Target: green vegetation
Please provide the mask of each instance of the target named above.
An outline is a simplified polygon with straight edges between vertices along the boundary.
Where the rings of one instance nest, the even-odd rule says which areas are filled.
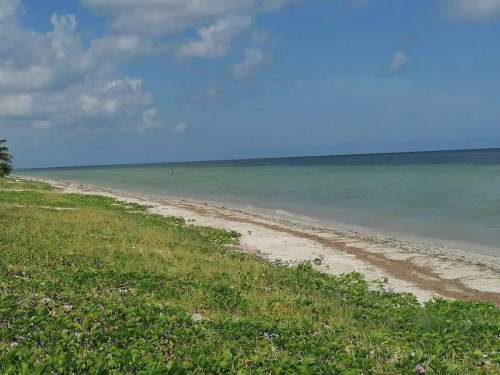
[[[4,145],[7,141],[5,140],[0,139],[0,177],[6,176],[10,174],[12,171],[12,157],[9,153],[9,151],[8,147]]]
[[[180,219],[148,214],[146,207],[122,203],[103,197],[61,194],[46,185],[3,178],[0,184],[0,374],[66,374],[79,373],[102,374],[264,373],[283,374],[415,374],[419,365],[429,374],[500,374],[500,310],[489,304],[435,300],[421,307],[413,296],[368,290],[366,282],[357,274],[333,277],[316,272],[310,263],[293,268],[269,263],[234,250],[235,233],[191,226]]]

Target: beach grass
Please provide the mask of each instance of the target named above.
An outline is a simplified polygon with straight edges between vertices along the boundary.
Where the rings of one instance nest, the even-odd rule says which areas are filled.
[[[107,197],[61,193],[42,183],[0,178],[0,374],[68,374],[79,373],[102,374],[266,373],[279,374],[411,374],[424,371],[428,374],[500,374],[500,309],[490,304],[473,302],[434,300],[424,305],[419,304],[413,295],[370,290],[362,275],[352,274],[336,277],[317,272],[311,264],[305,263],[295,267],[269,263],[253,255],[236,251],[237,233],[193,226],[181,219],[150,214],[144,206],[122,203]]]

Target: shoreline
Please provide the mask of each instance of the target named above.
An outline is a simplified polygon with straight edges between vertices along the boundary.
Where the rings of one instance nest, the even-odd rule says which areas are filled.
[[[335,229],[347,233],[352,233],[376,240],[381,241],[387,240],[411,244],[421,247],[438,249],[439,251],[470,258],[471,262],[482,264],[494,262],[496,269],[500,271],[500,257],[491,252],[498,251],[495,247],[458,240],[454,240],[426,237],[421,235],[370,226],[364,226],[340,221],[333,219],[322,218],[276,208],[267,208],[250,204],[237,204],[233,202],[225,202],[193,197],[191,198],[120,189],[100,187],[87,183],[65,181],[65,182],[85,185],[107,190],[111,190],[125,194],[130,193],[146,196],[159,200],[164,199],[182,200],[191,203],[211,206],[281,221],[299,224],[306,227]]]
[[[385,287],[396,292],[409,292],[415,294],[419,301],[424,302],[435,296],[447,298],[493,302],[500,307],[500,257],[466,252],[444,246],[399,239],[383,235],[312,222],[306,223],[271,214],[221,206],[216,204],[165,196],[161,197],[67,181],[59,181],[20,176],[18,178],[45,182],[67,193],[103,195],[115,198],[121,201],[151,206],[150,212],[166,216],[182,217],[191,224],[239,231],[240,235],[240,250],[254,253],[272,262],[278,261],[291,265],[310,260],[323,272],[338,275],[343,273],[360,272],[377,288],[383,279]]]

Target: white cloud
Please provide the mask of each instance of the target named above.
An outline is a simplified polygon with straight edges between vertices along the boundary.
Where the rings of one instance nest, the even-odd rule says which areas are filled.
[[[168,128],[166,125],[159,121],[158,116],[158,111],[153,108],[149,108],[143,112],[142,117],[142,122],[140,126],[140,131],[147,132],[152,130],[156,130]],[[191,127],[187,123],[181,122],[173,127],[170,131],[174,134],[180,134],[185,132]]]
[[[404,52],[400,51],[396,52],[395,52],[390,62],[389,67],[392,71],[398,71],[407,66],[409,62],[409,58],[408,57]]]
[[[42,65],[33,65],[20,68],[16,67],[14,63],[8,61],[0,65],[0,90],[10,91],[37,90],[46,86],[54,79],[52,69]]]
[[[124,90],[122,89],[128,90],[128,89],[132,91],[132,92],[136,92],[140,90],[142,87],[142,79],[131,79],[127,77],[126,77],[122,79],[115,79],[107,84],[105,88],[104,87],[104,91],[108,92],[112,90]]]
[[[220,87],[212,85],[203,90],[202,95],[202,97],[211,100],[216,100],[222,98],[224,95],[224,90]]]
[[[75,15],[61,15],[53,14],[51,18],[51,23],[53,26],[53,34],[60,34],[64,36],[67,31],[71,32],[75,31],[78,24]]]
[[[243,16],[254,16],[256,13],[274,11],[296,0],[140,0],[82,0],[89,7],[106,14],[112,17],[112,28],[121,33],[143,35],[163,35],[182,31],[193,27],[197,27],[236,14]]]
[[[500,0],[442,0],[446,10],[447,14],[457,18],[462,18],[471,21],[487,21],[500,16]]]
[[[114,99],[110,99],[102,100],[101,98],[87,94],[84,94],[80,99],[80,107],[84,113],[93,116],[100,115],[115,114],[120,109],[122,105],[121,101]]]
[[[26,94],[22,94],[20,95],[10,95],[0,96],[0,117],[20,117],[28,115],[31,111],[33,103],[33,100],[31,96]]]
[[[0,0],[0,22],[5,22],[12,19],[15,15],[16,13],[21,0]]]
[[[249,34],[249,42],[258,45],[269,39],[269,35],[261,32],[252,34],[252,23],[260,14],[273,12],[292,4],[307,2],[311,0],[140,0],[82,0],[83,4],[94,11],[109,17],[110,21],[109,26],[114,35],[127,36],[128,38],[137,37],[143,43],[137,43],[138,47],[148,43],[153,47],[146,50],[158,50],[157,46],[162,46],[183,58],[219,58],[227,54],[236,38],[245,32]],[[102,55],[110,50],[107,46],[116,44],[114,40],[105,41],[95,42],[93,55]],[[183,40],[178,38],[171,41],[164,39],[173,36],[183,36],[195,30],[198,37],[175,46],[175,40]],[[128,56],[124,50],[125,58],[130,58],[131,54],[142,55],[132,45]]]
[[[142,121],[140,125],[140,130],[143,131],[147,131],[152,130],[159,129],[163,128],[163,126],[158,120],[158,112],[157,110],[153,108],[149,108],[142,113]]]
[[[190,128],[189,124],[185,123],[178,123],[172,130],[172,132],[175,134],[181,134],[186,132]]]
[[[309,0],[144,0],[140,1],[132,0],[82,0],[86,6],[111,18],[110,26],[113,31],[119,34],[141,36],[143,39],[157,41],[167,36],[193,30],[197,31],[198,39],[189,41],[174,49],[178,56],[197,58],[213,58],[225,56],[236,37],[251,27],[253,21],[259,14],[276,11],[291,4],[303,2]],[[263,34],[255,34],[252,40],[256,41],[269,38]]]
[[[27,29],[20,24],[18,11],[20,6],[20,0],[0,0],[0,30],[8,29],[8,32],[0,32],[0,106],[0,126],[30,126],[38,130],[47,130],[51,128],[92,129],[111,129],[131,130],[139,127],[143,120],[143,112],[151,107],[152,95],[142,89],[142,80],[118,76],[118,63],[145,52],[151,45],[134,36],[114,35],[91,41],[88,46],[82,41],[77,31],[78,22],[74,15],[53,15],[50,20],[53,29],[47,33],[38,33]]]
[[[210,58],[224,56],[227,52],[233,39],[245,30],[249,28],[252,22],[251,18],[247,16],[230,16],[220,20],[213,25],[205,28],[201,28],[198,32],[199,40],[189,42],[179,48],[178,55],[185,57],[201,57]]]
[[[240,79],[244,79],[249,77],[253,73],[260,67],[268,63],[269,61],[260,49],[255,49],[249,48],[245,50],[245,55],[244,59],[240,62],[234,65],[233,72],[236,78]]]
[[[265,31],[257,31],[252,33],[250,39],[252,44],[256,45],[260,45],[266,43],[271,37],[269,33]]]
[[[92,40],[85,40],[78,31],[79,24],[76,16],[54,14],[50,19],[52,31],[45,33],[29,30],[19,21],[22,0],[0,0],[0,126],[30,126],[36,130],[65,129],[134,129],[147,130],[164,128],[160,113],[152,106],[152,95],[144,90],[141,80],[119,76],[119,65],[139,57],[165,51],[172,46],[165,38],[179,32],[197,30],[198,39],[189,41],[174,50],[182,57],[220,57],[227,53],[235,39],[246,31],[251,31],[252,21],[259,13],[274,11],[297,0],[82,0],[85,6],[110,17],[110,32]],[[242,78],[264,63],[264,54],[259,50],[248,50],[243,61],[235,67],[235,74]],[[188,130],[188,125],[181,123],[171,130],[176,133]],[[214,97],[220,93],[207,93]]]
[[[87,56],[88,61],[92,62],[94,61],[107,62],[107,64],[113,66],[119,63],[128,61],[135,58],[156,53],[159,49],[155,46],[151,40],[132,35],[108,35],[92,41]]]

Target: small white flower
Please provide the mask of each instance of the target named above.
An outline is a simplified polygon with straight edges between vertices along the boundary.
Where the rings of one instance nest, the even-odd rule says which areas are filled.
[[[203,318],[202,314],[198,313],[193,313],[191,319],[195,322],[199,322],[204,320],[204,316]]]

